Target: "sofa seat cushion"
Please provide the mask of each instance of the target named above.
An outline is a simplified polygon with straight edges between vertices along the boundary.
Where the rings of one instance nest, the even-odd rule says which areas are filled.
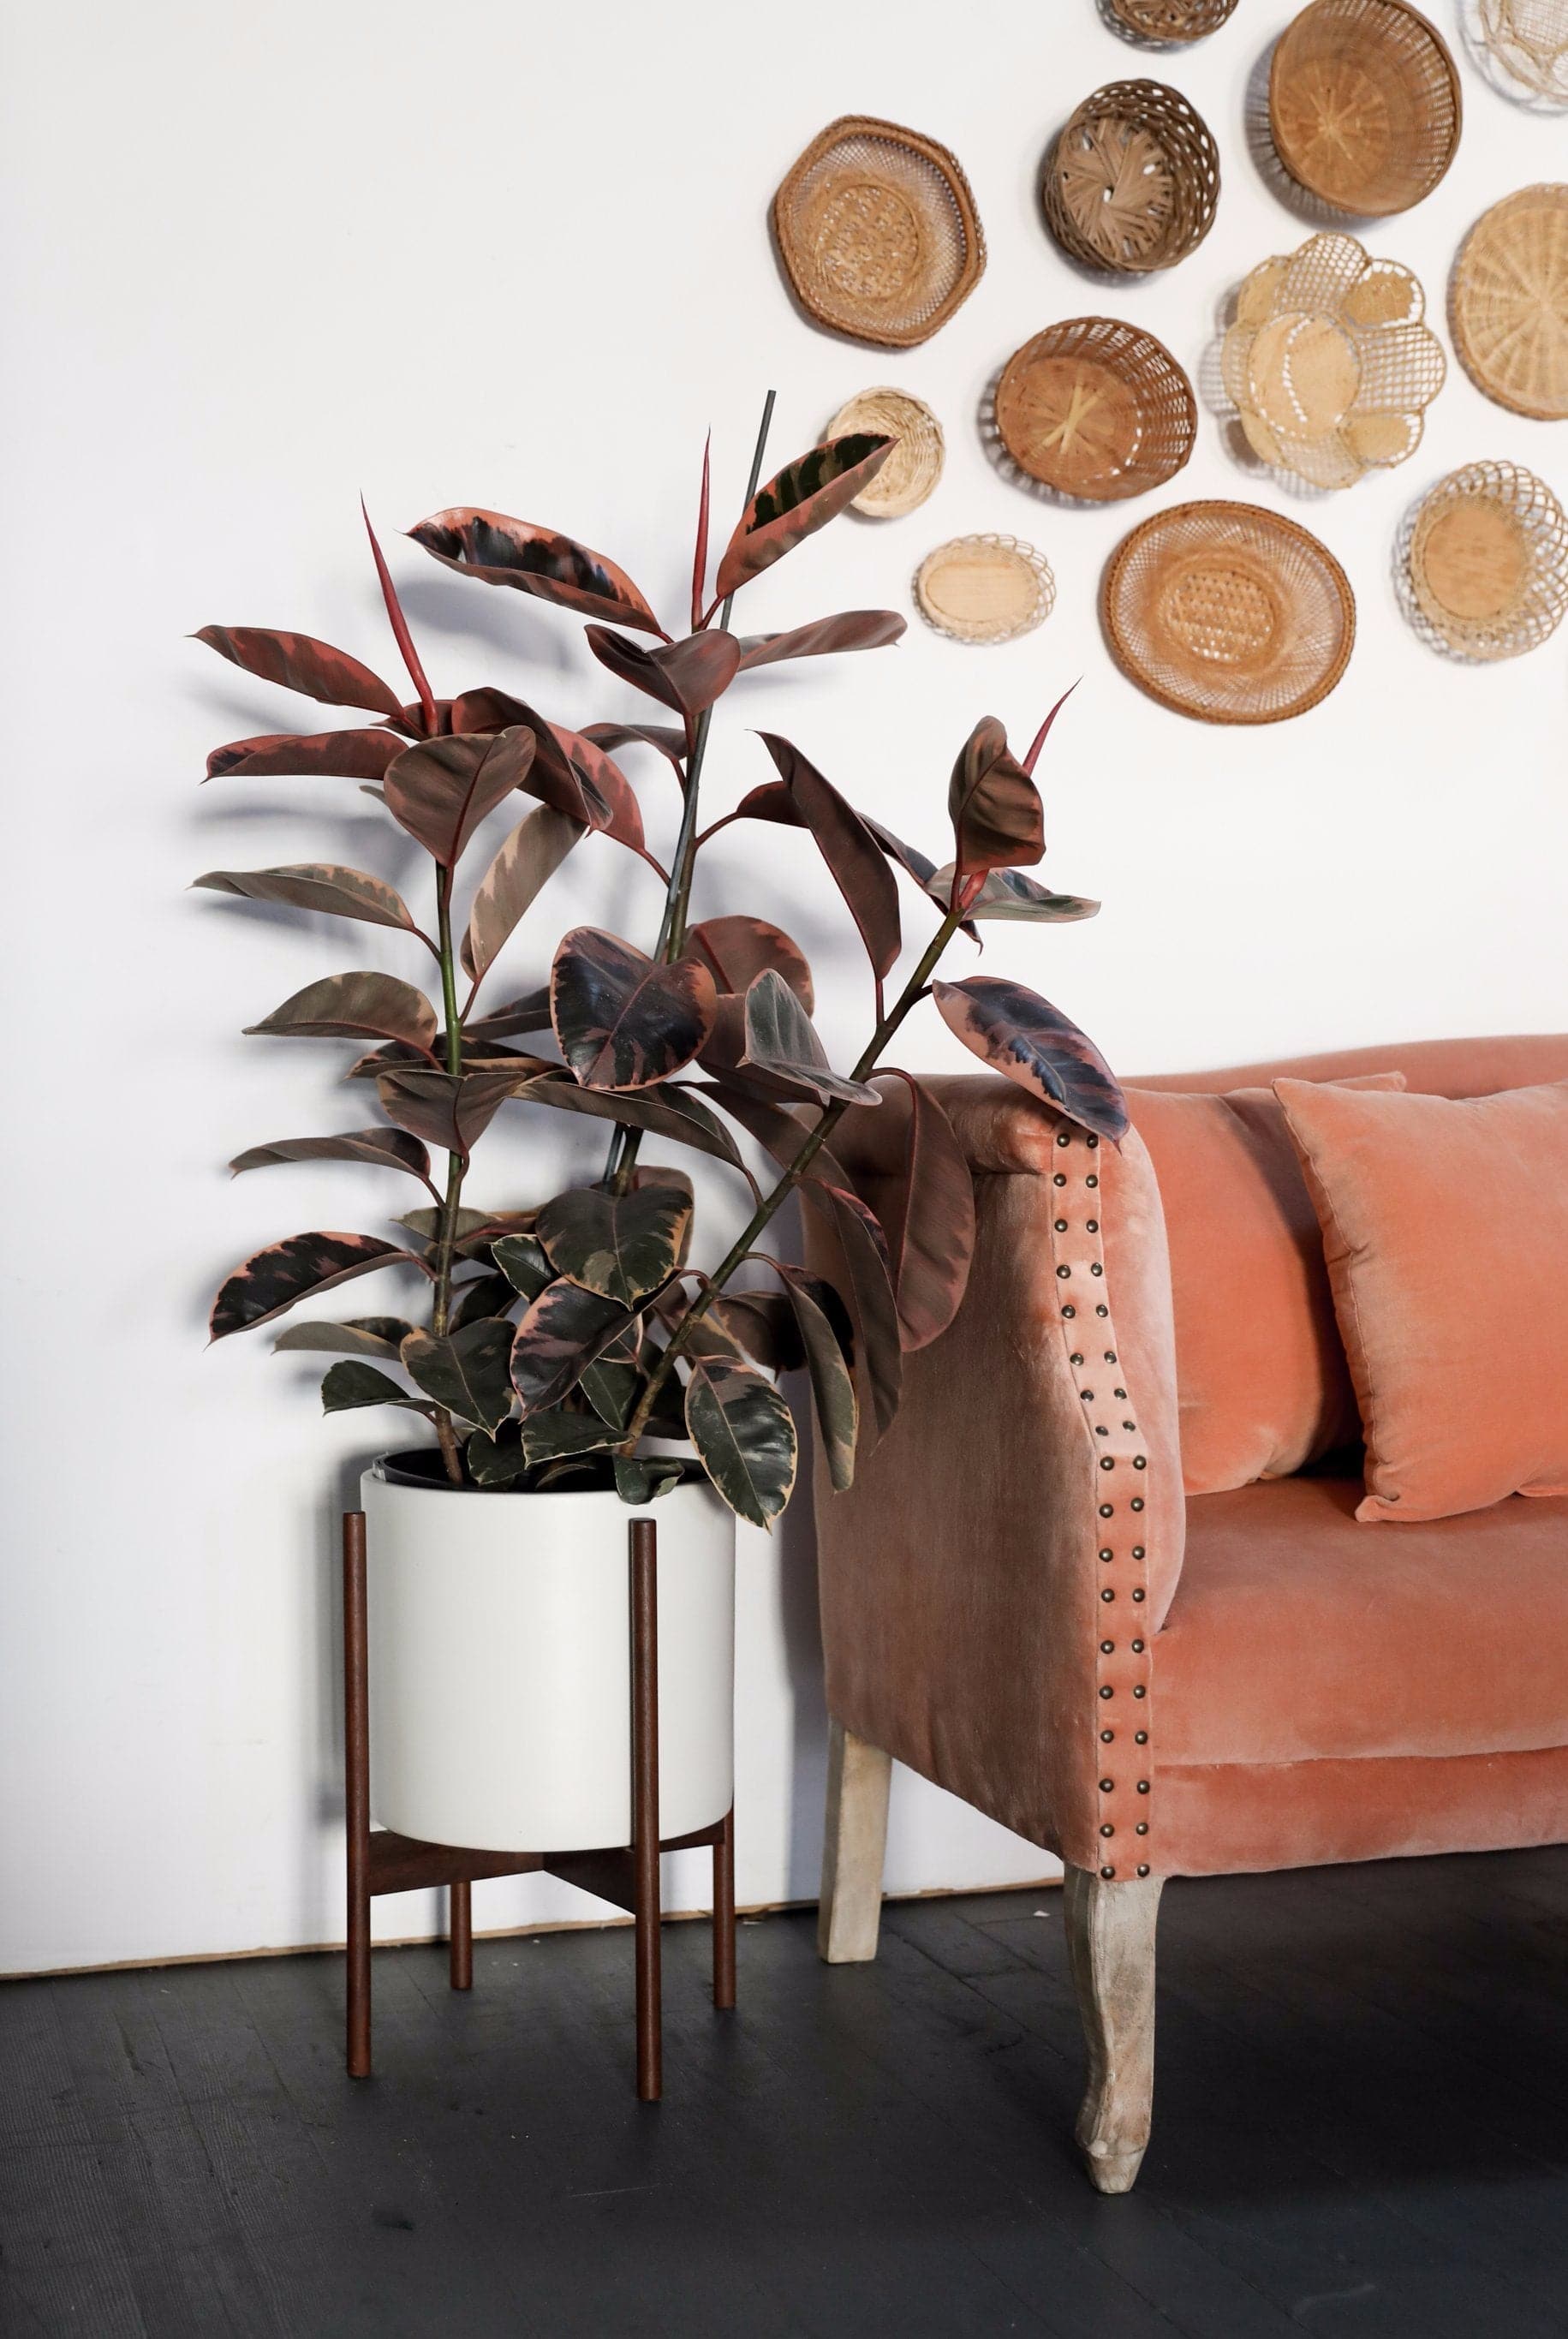
[[[1361,1481],[1305,1476],[1195,1498],[1188,1505],[1186,1559],[1168,1620],[1154,1646],[1152,1737],[1159,1764],[1262,1764],[1376,1757],[1450,1756],[1542,1749],[1568,1743],[1568,1499],[1507,1499],[1484,1510],[1370,1535],[1356,1520]]]

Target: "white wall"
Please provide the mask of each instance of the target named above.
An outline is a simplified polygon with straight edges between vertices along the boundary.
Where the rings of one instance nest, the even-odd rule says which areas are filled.
[[[872,602],[904,607],[918,558],[946,535],[993,528],[1034,538],[1057,571],[1058,610],[1040,634],[1000,651],[955,647],[919,626],[898,652],[764,676],[724,710],[709,785],[720,804],[764,775],[750,725],[784,727],[863,804],[939,854],[946,767],[972,720],[993,710],[1022,735],[1072,677],[1084,677],[1044,773],[1054,881],[1105,899],[1097,924],[995,931],[986,963],[1035,982],[1133,1071],[1401,1036],[1563,1025],[1563,645],[1489,671],[1445,666],[1405,630],[1390,588],[1391,539],[1412,498],[1458,461],[1512,455],[1568,489],[1568,436],[1489,406],[1455,366],[1407,467],[1315,503],[1237,467],[1208,416],[1180,495],[1247,495],[1317,527],[1352,576],[1362,631],[1346,680],[1308,719],[1267,731],[1207,729],[1160,712],[1112,669],[1094,615],[1100,568],[1138,508],[1069,511],[1030,498],[992,470],[974,425],[985,386],[1014,345],[1051,319],[1103,308],[1148,323],[1198,376],[1224,294],[1250,265],[1307,232],[1265,187],[1243,135],[1248,84],[1290,0],[1247,0],[1222,35],[1153,67],[1190,93],[1221,141],[1225,182],[1217,229],[1171,275],[1117,288],[1079,277],[1042,232],[1033,193],[1041,147],[1070,105],[1098,82],[1149,67],[1080,0],[735,7],[273,0],[268,9],[63,1],[10,15],[4,104],[6,547],[5,945],[13,1048],[6,1188],[4,1930],[0,1970],[321,1940],[341,1932],[332,1527],[372,1431],[317,1419],[311,1374],[253,1340],[202,1352],[201,1320],[213,1283],[245,1250],[298,1227],[380,1223],[386,1180],[322,1166],[225,1182],[222,1163],[245,1143],[354,1121],[331,1088],[338,1052],[236,1036],[301,982],[346,964],[404,964],[391,939],[182,893],[199,870],[332,854],[400,875],[409,864],[347,783],[195,785],[210,744],[307,719],[304,706],[246,683],[182,636],[209,618],[314,630],[394,671],[355,510],[361,488],[387,533],[449,501],[482,501],[578,532],[677,607],[704,429],[715,425],[718,510],[734,509],[764,389],[778,388],[777,454],[798,451],[853,390],[884,380],[919,390],[944,419],[951,456],[937,498],[892,527],[845,522],[751,590],[750,626]],[[987,276],[959,318],[924,350],[882,355],[820,336],[794,313],[771,261],[764,211],[776,179],[826,118],[860,108],[950,141],[971,173],[991,248]],[[741,1896],[754,1902],[815,1890],[823,1726],[804,1510],[776,1542],[743,1538]],[[439,687],[510,683],[577,723],[626,704],[560,615],[460,584],[402,546],[394,553]],[[1460,233],[1498,195],[1568,167],[1568,128],[1510,107],[1468,70],[1464,150],[1438,193],[1366,239],[1418,268],[1437,311]],[[828,1043],[847,1059],[865,1027],[868,989],[848,925],[798,840],[743,830],[706,878],[704,903],[777,915],[817,958]],[[904,1889],[1033,1876],[1041,1857],[915,1781],[902,1781],[889,1880]],[[656,917],[651,880],[587,848],[513,959],[521,987],[567,917],[590,913],[646,940]],[[482,1196],[511,1203],[547,1192],[531,1122],[497,1140]],[[483,1887],[481,1926],[587,1910],[564,1886]],[[918,1069],[968,1061],[927,1013],[904,1051]],[[384,1930],[421,1930],[433,1903],[380,1903]],[[695,1859],[671,1898],[701,1897]]]

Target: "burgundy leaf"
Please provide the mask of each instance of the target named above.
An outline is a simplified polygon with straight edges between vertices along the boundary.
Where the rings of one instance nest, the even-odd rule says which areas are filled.
[[[435,1011],[421,991],[398,978],[374,972],[354,972],[314,982],[291,996],[256,1026],[245,1027],[245,1036],[380,1037],[429,1053],[439,1028]]]
[[[564,758],[586,805],[587,825],[634,850],[641,851],[646,842],[639,804],[627,779],[599,742],[586,734],[578,734],[557,725],[549,725],[548,735]]]
[[[1026,774],[1032,775],[1053,725],[1067,699],[1079,686],[1075,681],[1053,706],[1042,722],[1023,760],[1023,768]]]
[[[587,926],[568,933],[558,948],[552,971],[552,1019],[564,1057],[580,1083],[597,1089],[640,1088],[663,1080],[697,1054],[712,1029],[717,1000],[713,978],[702,960],[688,955],[668,965],[653,961],[620,938]]]
[[[400,1347],[400,1362],[423,1394],[462,1420],[478,1425],[493,1433],[511,1413],[511,1392],[508,1365],[514,1330],[508,1319],[484,1317],[442,1337],[418,1327],[408,1334]]]
[[[702,843],[735,821],[755,820],[772,824],[803,827],[807,825],[804,816],[783,782],[775,781],[763,784],[750,791],[732,812],[723,816],[703,833]]]
[[[892,1258],[902,1344],[906,1350],[923,1348],[945,1331],[958,1312],[967,1286],[975,1238],[975,1210],[972,1177],[968,1160],[942,1107],[920,1083],[902,1072],[892,1074],[883,1110],[902,1111],[906,1121],[904,1181],[896,1185],[892,1212],[883,1212]]]
[[[1039,861],[1045,850],[1042,807],[1034,784],[1009,751],[1004,726],[993,717],[985,717],[975,726],[953,766],[947,804],[954,832],[957,866],[966,874]]]
[[[846,508],[878,472],[897,441],[892,437],[856,433],[820,445],[785,467],[752,498],[723,557],[714,589],[721,601]]]
[[[871,816],[863,814],[866,825],[888,856],[912,878],[922,892],[946,913],[950,905],[953,871],[951,864],[942,872],[921,850],[909,844]],[[961,920],[960,931],[977,943],[980,939],[971,919]]]
[[[603,627],[589,626],[584,636],[595,656],[614,676],[692,720],[723,694],[739,668],[741,651],[734,637],[723,631],[695,633],[681,640],[649,650]]]
[[[232,774],[252,776],[325,775],[379,781],[402,748],[397,735],[383,729],[347,729],[316,735],[263,735],[236,741],[212,751],[207,759],[206,778]]]
[[[380,1128],[277,1141],[246,1150],[228,1165],[235,1174],[263,1166],[312,1160],[362,1161],[402,1170],[420,1179],[428,1178],[429,1163],[425,1147],[415,1138],[400,1130]]]
[[[328,704],[366,708],[387,716],[399,712],[399,699],[387,684],[354,657],[308,636],[254,627],[210,626],[200,628],[195,637],[245,671]]]
[[[529,1306],[518,1324],[511,1351],[511,1377],[526,1415],[557,1405],[576,1385],[583,1371],[623,1334],[633,1320],[626,1308],[562,1278],[547,1286]]]
[[[810,1014],[815,1005],[810,966],[798,946],[783,931],[764,920],[745,915],[727,915],[704,921],[687,930],[687,947],[709,965],[720,993],[744,993],[757,973],[771,968],[782,975]]]
[[[376,1080],[381,1106],[393,1123],[440,1150],[466,1159],[503,1101],[527,1085],[529,1075],[526,1062],[518,1071],[465,1071],[456,1075],[427,1066],[399,1067],[380,1071]]]
[[[376,1317],[339,1323],[314,1319],[284,1328],[273,1341],[273,1352],[304,1352],[384,1357],[398,1362],[401,1339],[414,1327],[403,1318]]]
[[[787,1097],[803,1096],[826,1103],[881,1104],[880,1092],[866,1083],[834,1073],[803,1003],[778,972],[770,968],[756,976],[744,995],[745,1044],[736,1070],[762,1077],[766,1088]]]
[[[850,1298],[858,1332],[859,1372],[879,1433],[886,1431],[897,1411],[902,1391],[902,1341],[890,1256],[884,1234],[876,1217],[853,1191],[808,1178],[801,1182],[801,1191],[833,1224],[847,1269]]]
[[[493,1010],[482,1017],[472,1019],[465,1026],[465,1043],[477,1043],[550,1030],[549,994],[547,987],[540,987],[532,992]]]
[[[601,722],[589,725],[580,735],[607,752],[629,744],[643,744],[653,747],[675,765],[679,777],[686,745],[685,731],[672,726]]]
[[[390,624],[407,670],[418,694],[428,730],[435,729],[436,701],[414,645],[403,610],[362,496],[361,509]]]
[[[715,1487],[736,1515],[765,1529],[788,1503],[796,1473],[797,1451],[793,1419],[785,1401],[771,1382],[748,1366],[722,1359],[697,1358],[685,1391],[686,1427]]]
[[[192,881],[193,887],[260,901],[282,903],[414,933],[419,932],[408,909],[393,887],[371,874],[340,865],[306,864],[245,872],[211,871]]]
[[[525,816],[502,844],[474,895],[460,953],[465,971],[477,982],[488,972],[525,912],[585,831],[577,822],[547,805],[539,805]],[[486,1020],[491,1037],[507,1036],[494,1029],[494,1016]],[[547,1013],[544,1023],[525,1024],[513,1029],[546,1029]],[[467,1035],[471,1038],[477,1027],[469,1025]]]
[[[740,640],[740,671],[748,671],[774,663],[806,656],[868,649],[891,645],[906,632],[906,619],[894,612],[883,610],[857,610],[836,614],[784,632],[744,637]]]
[[[797,1268],[780,1264],[779,1268],[794,1318],[811,1383],[823,1455],[834,1491],[843,1492],[853,1483],[859,1414],[853,1379],[853,1337],[850,1320],[840,1296],[831,1284]]]
[[[325,1231],[302,1233],[265,1248],[244,1261],[223,1283],[213,1303],[208,1328],[212,1341],[271,1320],[303,1298],[311,1298],[362,1273],[399,1262],[419,1263],[408,1250],[365,1235]]]
[[[712,1083],[705,1084],[702,1092],[713,1098],[755,1139],[780,1167],[788,1169],[822,1115],[814,1107],[790,1105],[744,1088],[726,1071]],[[849,1174],[825,1145],[819,1149],[806,1177],[845,1188],[850,1184]]]
[[[608,1091],[586,1088],[557,1073],[532,1081],[518,1092],[522,1100],[596,1118],[607,1119],[684,1143],[727,1163],[749,1176],[729,1133],[690,1088],[670,1084],[635,1091]]]
[[[988,873],[979,892],[971,900],[965,923],[966,931],[974,920],[1003,920],[1055,923],[1077,922],[1098,914],[1101,904],[1096,900],[1054,893],[1016,870],[1000,869]],[[930,891],[945,905],[950,896],[954,875],[953,864],[936,873]]]
[[[395,818],[446,868],[454,865],[478,824],[512,791],[525,783],[536,755],[535,733],[520,725],[492,735],[462,735],[424,742],[406,750],[389,768],[385,777],[386,801]]]
[[[879,981],[886,976],[899,955],[901,934],[897,886],[881,845],[863,818],[791,743],[778,735],[764,733],[762,738],[780,772],[791,798],[810,828],[857,925]]]
[[[790,1299],[781,1293],[747,1291],[736,1293],[726,1292],[712,1302],[693,1335],[694,1340],[702,1327],[715,1325],[732,1346],[770,1372],[779,1373],[800,1369],[807,1358]]]
[[[481,508],[456,507],[432,515],[409,531],[411,538],[449,567],[492,585],[509,587],[585,615],[660,635],[663,630],[644,597],[626,574],[604,557],[566,537]]]
[[[711,429],[705,441],[697,528],[695,540],[691,602],[691,625],[694,632],[702,625],[708,559],[711,490]]]
[[[974,976],[955,983],[933,982],[931,992],[946,1023],[980,1059],[1098,1135],[1119,1141],[1129,1125],[1123,1097],[1106,1062],[1086,1035],[1052,1006],[1021,985],[1005,979]]]

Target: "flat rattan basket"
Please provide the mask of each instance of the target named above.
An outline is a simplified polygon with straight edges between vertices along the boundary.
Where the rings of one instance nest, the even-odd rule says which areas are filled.
[[[1198,247],[1213,223],[1219,186],[1218,150],[1202,118],[1178,91],[1149,79],[1114,82],[1096,91],[1078,106],[1053,143],[1042,175],[1041,200],[1048,225],[1063,250],[1083,265],[1118,274],[1144,274],[1173,266]]]
[[[1409,599],[1419,630],[1436,645],[1464,657],[1491,662],[1521,655],[1543,644],[1568,612],[1568,515],[1545,484],[1527,469],[1505,461],[1481,461],[1450,474],[1425,498],[1415,518],[1405,553]]]
[[[1152,515],[1122,541],[1107,570],[1101,607],[1112,653],[1124,672],[1159,702],[1177,712],[1218,725],[1263,724],[1294,717],[1317,705],[1341,679],[1355,639],[1355,602],[1346,574],[1325,546],[1300,526],[1262,508],[1219,500],[1181,505]]]
[[[982,534],[956,538],[937,548],[922,561],[914,581],[915,598],[923,617],[936,630],[967,644],[1002,643],[1031,631],[1050,616],[1055,598],[1055,580],[1048,563],[1034,548],[1008,535]]]
[[[1545,183],[1519,190],[1481,215],[1462,247],[1452,281],[1449,313],[1455,348],[1470,377],[1487,396],[1515,413],[1541,419],[1568,419],[1568,183]]]
[[[829,125],[794,163],[775,195],[772,217],[782,262],[801,306],[818,322],[848,337],[883,346],[909,347],[924,341],[950,319],[979,281],[986,261],[982,232],[965,174],[951,152],[917,133],[875,118],[845,116]]]
[[[1196,438],[1197,409],[1191,384],[1178,361],[1156,337],[1120,319],[1084,316],[1049,326],[1015,352],[1001,377],[995,404],[998,434],[1011,459],[1031,478],[1063,494],[1095,501],[1115,500],[1144,492],[1169,480],[1188,461]]]
[[[1270,67],[1268,102],[1271,135],[1281,163],[1298,183],[1333,207],[1358,216],[1383,216],[1405,211],[1431,192],[1449,168],[1459,142],[1463,116],[1459,81],[1453,57],[1436,30],[1405,0],[1312,0],[1278,38]]]
[[[1568,0],[1477,0],[1477,36],[1499,84],[1511,94],[1549,108],[1568,107]]]
[[[1233,13],[1238,0],[1109,0],[1109,14],[1130,34],[1149,41],[1175,44],[1194,42],[1222,26]]]
[[[828,439],[853,433],[891,435],[898,442],[873,480],[853,500],[852,508],[872,518],[889,518],[903,516],[922,505],[940,481],[944,461],[944,436],[937,417],[922,400],[897,388],[883,386],[862,391],[841,407],[827,428]]]

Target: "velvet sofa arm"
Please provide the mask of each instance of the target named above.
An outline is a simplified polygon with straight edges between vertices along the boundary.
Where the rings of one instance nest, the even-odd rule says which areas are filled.
[[[851,1729],[1009,1827],[1077,1864],[1133,1874],[1149,1844],[1133,1831],[1152,1808],[1135,1782],[1151,1776],[1150,1649],[1179,1574],[1184,1530],[1169,1267],[1159,1189],[1140,1139],[1099,1143],[1004,1080],[986,1076],[926,1082],[951,1118],[976,1178],[977,1241],[970,1288],[956,1321],[934,1345],[905,1357],[903,1406],[885,1438],[859,1462],[854,1486],[835,1495],[819,1466],[815,1491],[829,1711]],[[890,1087],[886,1107],[849,1116],[834,1142],[838,1155],[873,1207],[895,1211],[903,1119]],[[808,1256],[831,1271],[831,1235],[808,1209]]]

